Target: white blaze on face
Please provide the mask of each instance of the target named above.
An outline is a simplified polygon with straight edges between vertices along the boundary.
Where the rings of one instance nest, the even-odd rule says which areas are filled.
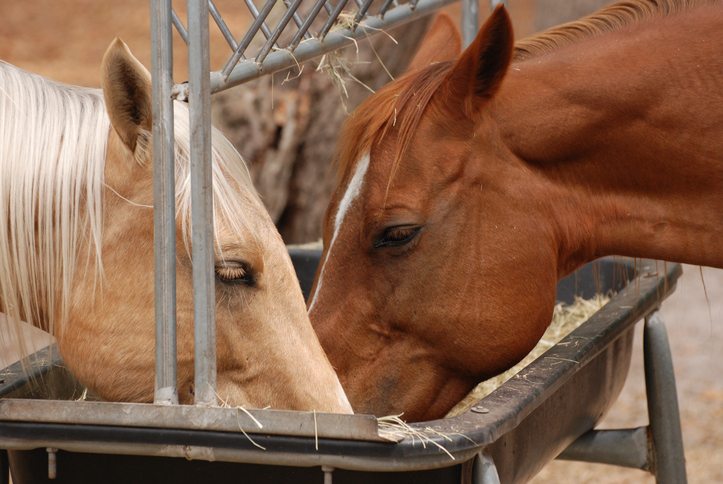
[[[313,298],[309,307],[309,313],[313,309],[322,286],[325,266],[328,260],[346,214],[359,194],[369,165],[370,159],[369,153],[367,153],[357,162],[354,174],[338,207],[334,222],[334,231],[321,269]]]

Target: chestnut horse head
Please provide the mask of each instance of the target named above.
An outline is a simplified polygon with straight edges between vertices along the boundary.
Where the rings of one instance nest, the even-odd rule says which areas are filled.
[[[671,259],[709,265],[723,265],[722,233],[723,145],[720,130],[723,120],[721,90],[714,80],[723,78],[723,63],[717,59],[701,68],[696,58],[718,59],[709,39],[722,41],[723,19],[720,4],[639,0],[640,8],[628,8],[631,1],[514,46],[511,24],[504,8],[497,8],[469,47],[459,54],[459,36],[449,18],[438,17],[406,75],[370,97],[347,121],[339,150],[340,178],[324,224],[324,250],[310,302],[311,320],[357,412],[401,413],[411,420],[435,418],[443,415],[478,382],[511,366],[532,349],[550,322],[557,280],[584,262],[609,254]],[[685,43],[693,29],[711,37]],[[668,73],[666,59],[675,57],[679,69]]]
[[[6,64],[0,65],[0,218],[7,229],[0,232],[0,308],[14,320],[24,319],[55,333],[63,360],[80,381],[106,400],[147,402],[153,400],[155,356],[151,108],[150,75],[120,40],[114,41],[103,59],[102,91],[56,84]],[[217,345],[217,390],[219,398],[231,405],[346,412],[352,411],[341,387],[312,329],[291,261],[280,237],[252,185],[245,164],[228,140],[213,130],[213,156]],[[177,213],[177,328],[179,400],[183,403],[193,402],[193,297],[190,252],[189,122],[186,104],[174,103]]]

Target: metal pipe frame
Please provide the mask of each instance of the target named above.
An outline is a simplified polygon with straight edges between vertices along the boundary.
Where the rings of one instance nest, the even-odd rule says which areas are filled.
[[[328,5],[326,0],[317,0],[315,4],[303,22],[297,25],[299,29],[293,38],[288,48],[293,51],[301,41],[303,37],[307,39],[312,37],[308,34],[308,30],[322,8],[326,5]]]
[[[652,444],[652,468],[658,484],[683,484],[687,482],[684,451],[673,363],[666,330],[659,313],[655,312],[645,319],[644,334],[644,357],[646,392]]]
[[[214,20],[227,43],[232,50],[235,50],[238,46],[236,41],[222,17],[215,4],[213,0],[208,0],[209,10]]]
[[[339,15],[348,2],[348,0],[339,0],[337,4],[334,8],[329,14],[329,17],[324,25],[320,31],[318,37],[323,40],[326,36],[337,20]]]
[[[276,1],[266,1],[261,12],[256,12],[254,24],[242,41],[236,44],[214,3],[203,0],[188,0],[188,24],[187,29],[173,10],[171,0],[151,1],[153,62],[152,69],[154,105],[153,119],[154,159],[154,235],[156,302],[156,381],[154,402],[162,404],[178,404],[176,331],[175,190],[173,115],[173,98],[178,89],[172,82],[172,30],[174,26],[188,46],[189,62],[189,82],[183,86],[181,98],[190,100],[192,204],[192,241],[194,266],[195,402],[206,405],[216,404],[215,384],[216,380],[213,256],[213,217],[210,124],[210,94],[270,72],[283,69],[352,43],[357,38],[377,33],[380,29],[393,27],[427,14],[455,0],[422,0],[384,11],[385,18],[372,18],[361,24],[359,29],[333,31],[323,40],[308,40],[301,44],[293,57],[288,51],[269,53],[281,31],[296,13],[299,2],[293,2],[275,31],[260,52],[261,64],[247,61],[236,67],[224,81],[222,73],[209,73],[209,18],[213,18],[234,51],[229,63],[239,59],[253,37],[252,33],[265,27],[264,21]],[[318,13],[325,7],[333,13],[324,27],[327,31],[348,1],[340,0],[333,10],[326,2],[318,1],[292,41],[292,50],[300,42]],[[372,2],[359,2],[361,15],[365,14]]]
[[[276,43],[281,34],[294,15],[301,4],[302,0],[293,0],[292,4],[287,9],[274,32],[268,39],[259,52],[256,58],[256,62],[263,62],[263,61]]]
[[[260,28],[267,39],[271,37],[271,33],[266,26],[265,20],[275,5],[276,0],[268,0],[260,12],[256,8],[250,0],[245,0],[251,12],[254,17],[254,21],[247,32],[238,44],[237,48],[221,70],[222,75],[226,77],[243,56],[246,49],[251,43]]]
[[[356,40],[377,35],[383,30],[387,30],[432,13],[442,7],[458,0],[420,0],[413,9],[411,3],[401,5],[387,11],[384,18],[376,16],[367,18],[354,30],[346,29],[330,30],[323,39],[314,38],[301,42],[293,53],[288,50],[278,50],[269,54],[261,64],[248,59],[239,63],[241,49],[246,47],[245,42],[239,43],[239,48],[223,70],[211,73],[211,93],[215,93],[257,78],[266,75],[296,66],[301,63],[320,56],[324,54],[353,44]],[[173,87],[178,100],[188,99],[188,87],[185,83]],[[236,65],[228,72],[227,67]],[[262,18],[263,10],[258,19]]]
[[[51,447],[61,449],[68,452],[184,458],[188,460],[198,460],[298,467],[311,467],[326,466],[346,470],[372,472],[401,472],[420,471],[444,468],[472,459],[480,450],[473,447],[454,453],[454,460],[443,452],[429,453],[401,458],[392,458],[382,455],[378,456],[368,455],[357,456],[326,452],[322,450],[301,453],[295,452],[263,450],[253,446],[241,432],[226,434],[236,441],[235,445],[220,447],[205,445],[177,445],[165,443],[109,441],[98,440],[94,441],[58,438],[17,439],[0,436],[0,448],[10,450],[28,450]],[[254,441],[262,446],[270,444],[269,436],[254,436]],[[320,449],[329,447],[330,440],[319,439]],[[313,437],[310,441],[313,449]],[[245,439],[245,445],[240,444]]]
[[[481,451],[475,458],[473,463],[472,480],[473,484],[500,484],[500,478],[495,464],[492,458],[483,451]]]
[[[211,148],[209,58],[209,10],[207,0],[188,0],[189,66],[189,97],[190,151],[193,278],[194,296],[194,403],[201,405],[213,405],[217,404],[216,389],[216,345],[215,310],[214,245],[213,191]]]
[[[572,460],[608,464],[645,470],[655,474],[657,484],[685,484],[687,480],[685,464],[685,458],[672,357],[665,326],[658,312],[654,312],[645,318],[644,333],[644,352],[646,395],[649,420],[649,426],[632,429],[606,430],[591,430],[579,438],[564,451],[558,458],[565,460]]]
[[[154,222],[155,293],[156,349],[155,391],[154,402],[162,404],[178,404],[177,381],[176,324],[176,240],[175,197],[173,101],[171,96],[173,64],[172,53],[171,0],[151,1],[152,48],[154,53],[152,57],[152,94],[153,98],[152,125],[153,146]]]
[[[561,460],[567,460],[607,464],[650,471],[648,440],[648,426],[633,429],[591,430],[579,438],[557,457]]]

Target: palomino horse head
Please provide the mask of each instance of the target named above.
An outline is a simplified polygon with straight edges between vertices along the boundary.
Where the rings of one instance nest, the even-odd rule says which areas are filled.
[[[150,75],[119,39],[109,47],[103,60],[102,92],[55,84],[7,65],[0,66],[3,174],[0,190],[0,213],[9,229],[0,242],[2,305],[6,313],[53,329],[65,362],[81,382],[107,400],[152,401],[155,359],[154,346],[153,222]],[[311,326],[290,258],[280,237],[252,185],[243,161],[226,138],[213,130],[213,146],[218,396],[231,405],[346,412],[352,410]],[[189,124],[187,106],[175,102],[177,224],[177,317],[179,401],[193,402],[193,297],[190,252]]]
[[[458,33],[449,19],[441,18],[435,22],[407,74],[370,97],[347,121],[339,149],[340,181],[329,207],[324,228],[324,251],[310,302],[311,320],[357,412],[401,413],[411,420],[442,417],[475,383],[514,364],[530,350],[549,324],[557,280],[588,260],[614,254],[722,266],[723,153],[723,101],[718,80],[723,76],[723,63],[700,63],[700,59],[716,57],[710,40],[692,42],[691,31],[723,43],[723,13],[719,3],[635,0],[612,6],[591,17],[513,45],[512,27],[505,9],[497,8],[469,47],[460,54]]]
[[[495,179],[513,179],[523,168],[503,146],[492,123],[486,118],[485,109],[500,85],[512,53],[512,31],[506,12],[498,9],[455,65],[449,62],[459,55],[460,38],[448,17],[438,17],[412,63],[410,73],[376,93],[349,118],[340,146],[341,181],[330,205],[324,229],[325,249],[310,304],[310,318],[357,411],[384,414],[402,412],[410,420],[442,415],[483,377],[499,373],[529,352],[544,331],[555,299],[556,268],[553,249],[521,199],[534,196],[534,186],[526,193],[518,192],[519,187],[501,185]]]

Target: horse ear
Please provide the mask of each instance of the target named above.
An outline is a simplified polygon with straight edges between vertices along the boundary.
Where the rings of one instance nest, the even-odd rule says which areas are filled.
[[[451,61],[457,58],[461,52],[461,37],[456,25],[447,13],[439,13],[435,17],[431,24],[414,57],[406,70],[410,71],[426,67],[431,64],[437,62]]]
[[[448,80],[451,94],[464,98],[467,105],[468,113],[473,112],[481,99],[491,98],[497,91],[506,73],[512,58],[514,46],[514,36],[511,21],[506,9],[501,5],[495,9],[490,17],[482,27],[469,47],[464,51],[449,75]]]
[[[102,63],[102,87],[107,110],[112,126],[131,152],[135,152],[139,134],[152,130],[151,76],[145,67],[135,58],[126,44],[117,37],[111,44],[104,55]]]

